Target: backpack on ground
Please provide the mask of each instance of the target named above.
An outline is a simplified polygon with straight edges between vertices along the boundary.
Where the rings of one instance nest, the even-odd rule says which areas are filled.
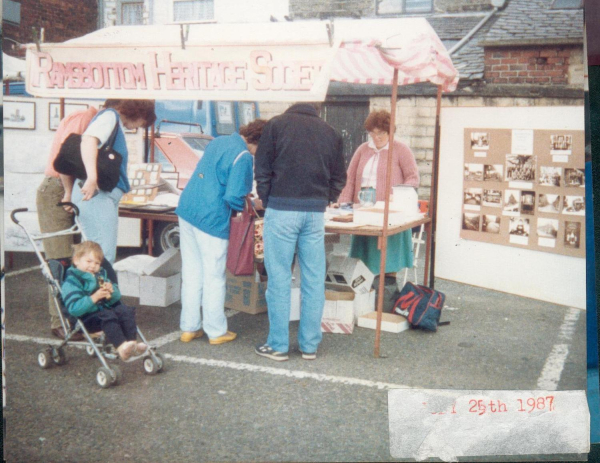
[[[449,324],[449,322],[439,322],[441,311],[444,306],[445,296],[444,294],[428,287],[407,282],[401,291],[394,305],[392,312],[406,317],[412,328],[418,328],[430,331],[437,331],[437,326],[442,325]]]

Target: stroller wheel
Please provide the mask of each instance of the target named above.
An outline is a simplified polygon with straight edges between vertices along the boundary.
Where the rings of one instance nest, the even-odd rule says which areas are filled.
[[[44,349],[44,350],[39,351],[37,357],[38,365],[43,369],[47,369],[51,367],[52,365],[52,358],[50,353],[48,349]]]
[[[154,354],[158,360],[158,372],[160,372],[163,370],[164,366],[164,360],[161,354],[155,352],[155,354]]]
[[[109,388],[113,383],[113,376],[112,371],[104,367],[100,367],[97,372],[96,377],[96,381],[98,385],[102,388]]]
[[[67,358],[65,353],[62,347],[61,348],[57,348],[53,347],[51,351],[51,353],[52,361],[57,365],[63,365],[67,362]]]
[[[91,345],[87,345],[86,347],[86,351],[87,355],[91,357],[95,357],[96,355],[96,353],[94,349]]]
[[[153,358],[154,357],[149,356],[144,359],[143,364],[144,372],[149,375],[154,375],[158,373],[162,367],[162,361],[158,361]],[[154,354],[157,355],[158,357],[158,354]]]
[[[120,368],[116,365],[112,365],[111,368],[111,378],[112,382],[111,383],[112,385],[116,385],[120,383],[122,379],[122,373]]]

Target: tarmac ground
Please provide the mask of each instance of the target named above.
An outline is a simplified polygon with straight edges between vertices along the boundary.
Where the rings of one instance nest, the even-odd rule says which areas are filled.
[[[67,347],[68,363],[42,371],[36,364],[37,351],[58,341],[51,336],[47,308],[47,286],[33,253],[16,253],[6,278],[6,394],[4,456],[8,462],[69,462],[116,461],[123,462],[260,461],[390,461],[387,391],[392,388],[495,390],[586,390],[585,313],[576,309],[438,279],[435,288],[447,294],[442,320],[451,322],[434,333],[412,329],[398,334],[381,332],[381,358],[373,358],[375,330],[356,327],[351,335],[325,334],[316,361],[302,360],[296,342],[298,322],[291,322],[290,361],[278,363],[255,355],[254,347],[267,339],[268,314],[253,315],[227,310],[229,329],[239,335],[234,342],[212,347],[204,337],[185,344],[178,341],[180,302],[165,308],[139,306],[136,315],[139,328],[165,358],[165,370],[156,376],[145,375],[140,362],[119,363],[124,376],[120,385],[102,390],[94,381],[100,363],[78,347]],[[537,456],[498,456],[487,461],[558,460],[584,459],[581,455]],[[557,362],[557,345],[566,346],[567,352]],[[125,302],[137,307],[138,299],[125,298]],[[459,461],[480,461],[484,458],[463,458]]]

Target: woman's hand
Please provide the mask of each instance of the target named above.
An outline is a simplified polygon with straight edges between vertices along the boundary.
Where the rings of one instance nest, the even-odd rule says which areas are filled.
[[[260,210],[264,210],[263,204],[261,200],[258,197],[252,200],[254,207],[257,211]]]
[[[65,194],[61,200],[61,202],[71,202],[71,196],[70,191],[69,193],[65,193]],[[66,212],[71,213],[73,213],[73,208],[70,206],[66,206],[66,205],[62,207]]]
[[[109,281],[108,281],[103,285],[103,289],[106,289],[112,295],[114,291],[114,289],[112,283]]]
[[[335,202],[336,203],[331,203],[330,206],[332,208],[338,208],[340,207],[339,203]]]
[[[97,193],[98,189],[97,181],[92,179],[88,178],[85,182],[83,186],[81,187],[81,191],[83,196],[83,200],[86,201],[92,199],[95,195]]]

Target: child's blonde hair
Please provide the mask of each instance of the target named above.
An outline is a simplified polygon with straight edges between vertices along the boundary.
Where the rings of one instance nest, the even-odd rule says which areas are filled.
[[[101,246],[97,243],[92,241],[84,241],[81,243],[73,246],[74,251],[72,258],[73,260],[78,259],[87,254],[92,253],[101,260],[103,260],[104,256]]]

